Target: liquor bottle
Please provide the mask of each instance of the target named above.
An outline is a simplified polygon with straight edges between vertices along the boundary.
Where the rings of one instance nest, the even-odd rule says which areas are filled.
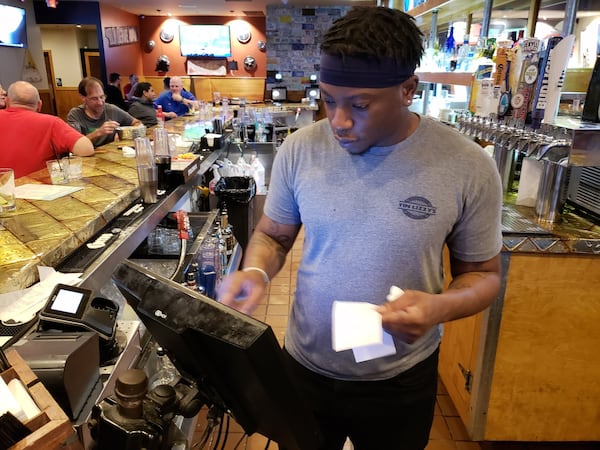
[[[221,208],[220,213],[220,219],[221,227],[224,229],[228,227],[229,223],[228,212],[227,208],[224,204]]]
[[[448,36],[446,40],[445,47],[446,52],[452,55],[454,51],[455,44],[455,40],[453,34],[454,30],[454,26],[450,26],[449,32]]]
[[[232,227],[229,225],[223,229],[222,237],[225,242],[226,246],[226,255],[228,258],[232,255],[234,246],[235,246],[235,242],[233,234]]]
[[[215,288],[218,280],[218,276],[221,272],[221,255],[219,245],[219,239],[213,234],[204,239],[201,245],[200,252],[200,271],[199,275],[200,285],[205,289],[205,293],[208,297],[215,298]]]
[[[151,389],[153,389],[160,385],[169,385],[174,386],[179,381],[180,377],[179,373],[167,355],[166,350],[156,345],[155,352],[156,350],[156,364],[155,371],[152,375],[148,383]]]
[[[455,52],[455,40],[453,35],[454,31],[454,27],[450,25],[449,33],[445,43],[445,54],[447,69],[451,71],[456,70],[457,62]]]
[[[164,113],[161,105],[157,106],[157,117],[158,123],[156,124],[160,127],[164,127],[165,121]]]

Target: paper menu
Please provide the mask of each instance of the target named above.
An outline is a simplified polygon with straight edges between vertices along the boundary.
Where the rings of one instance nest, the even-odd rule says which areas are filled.
[[[56,199],[73,193],[84,188],[80,186],[57,185],[39,184],[25,184],[16,187],[15,192],[16,198],[34,200],[45,200],[47,201]]]

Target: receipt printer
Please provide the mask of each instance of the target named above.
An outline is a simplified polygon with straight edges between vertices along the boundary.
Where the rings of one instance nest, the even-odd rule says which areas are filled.
[[[27,363],[46,388],[65,412],[73,420],[78,417],[95,386],[99,380],[99,338],[97,333],[85,331],[79,332],[33,332],[13,345],[13,347]]]

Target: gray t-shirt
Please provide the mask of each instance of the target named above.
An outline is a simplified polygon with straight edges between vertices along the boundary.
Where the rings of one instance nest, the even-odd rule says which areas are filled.
[[[98,119],[94,119],[88,116],[85,112],[83,105],[71,108],[67,116],[67,123],[84,135],[91,133],[102,126],[105,121],[112,120],[117,122],[122,126],[131,126],[135,119],[131,115],[114,105],[106,103],[103,115]],[[114,141],[116,132],[110,135],[104,135],[92,141],[94,148]]]
[[[351,155],[335,142],[327,119],[300,129],[288,137],[280,148],[274,161],[264,213],[275,221],[286,224],[303,224],[305,236],[302,258],[298,271],[297,286],[284,345],[294,358],[313,371],[338,379],[387,379],[407,370],[433,353],[440,343],[441,327],[435,327],[411,345],[395,338],[396,355],[356,363],[352,350],[336,352],[332,349],[331,314],[333,300],[356,301],[383,304],[391,286],[440,294],[443,288],[443,248],[446,243],[454,256],[465,261],[485,261],[496,255],[501,250],[501,182],[493,160],[477,145],[449,127],[422,116],[420,123],[413,135],[393,146],[372,148],[362,155]]]

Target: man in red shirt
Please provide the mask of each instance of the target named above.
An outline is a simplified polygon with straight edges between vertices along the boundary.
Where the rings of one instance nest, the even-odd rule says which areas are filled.
[[[46,161],[57,158],[69,152],[79,156],[89,156],[94,154],[94,148],[91,141],[58,117],[40,113],[42,103],[37,89],[29,83],[24,81],[16,81],[8,87],[7,108],[0,111],[0,166],[14,169],[17,178],[46,167]]]
[[[6,103],[7,93],[4,89],[0,83],[0,109],[5,109],[6,107]]]

